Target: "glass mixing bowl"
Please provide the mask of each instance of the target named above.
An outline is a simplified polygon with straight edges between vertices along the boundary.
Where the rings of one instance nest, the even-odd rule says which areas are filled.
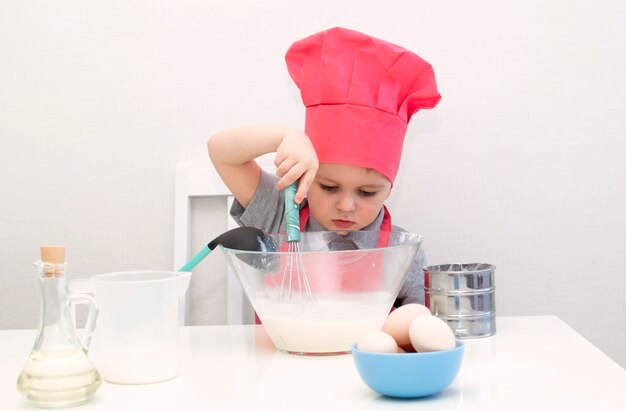
[[[300,354],[324,355],[350,352],[352,345],[368,333],[380,330],[396,298],[423,240],[422,236],[406,232],[392,233],[380,233],[376,231],[364,231],[342,232],[325,231],[321,232],[302,232],[297,251],[290,251],[284,234],[269,234],[262,242],[267,245],[269,236],[275,247],[263,247],[280,251],[244,251],[220,246],[277,350]],[[380,235],[388,235],[390,247],[376,248]],[[346,250],[356,244],[360,249]]]

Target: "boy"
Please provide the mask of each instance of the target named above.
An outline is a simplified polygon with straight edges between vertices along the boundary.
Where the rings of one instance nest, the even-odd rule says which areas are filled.
[[[209,155],[220,176],[236,198],[230,213],[240,225],[255,226],[266,232],[284,231],[284,198],[281,190],[297,180],[299,185],[295,200],[300,206],[300,221],[306,231],[332,230],[346,231],[347,235],[333,249],[342,250],[360,248],[350,237],[349,232],[356,230],[403,231],[391,224],[391,217],[384,204],[389,195],[398,169],[404,136],[411,116],[420,109],[434,107],[440,100],[432,67],[417,55],[398,46],[362,33],[341,28],[335,28],[312,35],[295,43],[287,50],[286,61],[290,75],[299,88],[306,108],[305,133],[292,128],[261,126],[222,130],[208,140]],[[394,305],[424,302],[422,269],[426,264],[424,251],[419,251]],[[263,172],[255,161],[258,156],[275,151],[276,176]]]

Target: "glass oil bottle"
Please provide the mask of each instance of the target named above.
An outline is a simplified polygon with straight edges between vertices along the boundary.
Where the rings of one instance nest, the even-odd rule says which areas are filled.
[[[87,356],[87,349],[95,323],[97,312],[95,301],[88,295],[69,295],[66,281],[65,246],[41,246],[41,260],[35,262],[42,295],[40,321],[37,337],[32,351],[17,381],[17,388],[31,405],[44,408],[58,408],[77,405],[90,401],[101,384],[101,377]],[[89,305],[89,314],[82,342],[77,338],[71,314],[71,305],[84,303]]]

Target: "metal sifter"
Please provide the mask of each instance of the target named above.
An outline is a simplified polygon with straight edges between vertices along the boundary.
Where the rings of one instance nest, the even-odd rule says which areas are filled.
[[[495,266],[483,263],[473,263],[469,264],[447,264],[424,267],[425,283],[425,303],[432,313],[447,322],[454,332],[457,338],[470,338],[485,337],[495,334],[496,329],[495,318]]]

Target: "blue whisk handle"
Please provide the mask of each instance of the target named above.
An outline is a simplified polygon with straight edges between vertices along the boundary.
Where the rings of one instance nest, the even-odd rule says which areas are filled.
[[[285,188],[284,192],[285,198],[285,221],[287,242],[300,242],[300,226],[299,207],[295,201],[295,197],[299,183],[295,182]]]

